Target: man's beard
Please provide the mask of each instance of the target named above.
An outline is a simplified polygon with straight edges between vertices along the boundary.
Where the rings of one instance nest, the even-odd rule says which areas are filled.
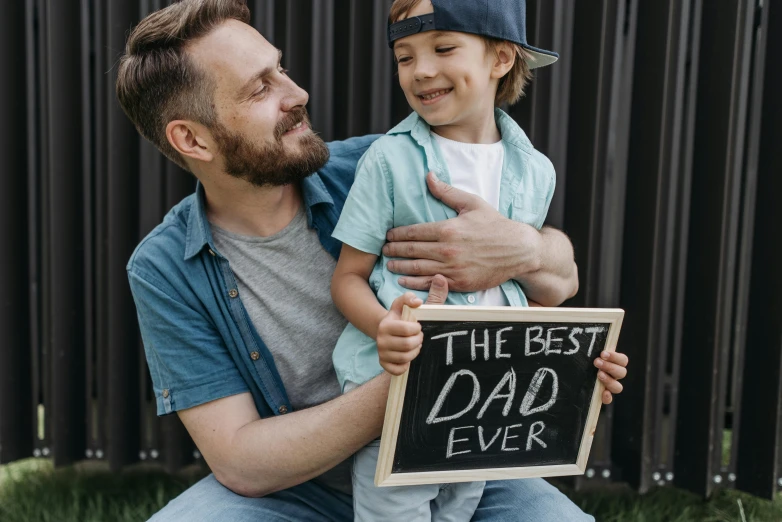
[[[298,151],[292,152],[287,150],[282,140],[283,134],[300,122],[311,128],[306,108],[298,107],[288,112],[277,125],[274,132],[274,141],[258,146],[240,134],[232,132],[221,123],[215,124],[211,130],[224,158],[225,169],[228,174],[257,186],[279,186],[298,183],[325,165],[329,158],[329,150],[321,138],[311,131],[298,139]]]

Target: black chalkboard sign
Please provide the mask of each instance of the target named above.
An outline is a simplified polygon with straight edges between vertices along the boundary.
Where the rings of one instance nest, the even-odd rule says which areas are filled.
[[[424,306],[417,309],[406,309],[404,318],[421,321],[425,339],[420,355],[412,362],[408,372],[392,380],[375,482],[382,486],[583,474],[599,412],[603,386],[597,379],[593,361],[603,350],[614,351],[624,311],[611,309],[591,309]]]

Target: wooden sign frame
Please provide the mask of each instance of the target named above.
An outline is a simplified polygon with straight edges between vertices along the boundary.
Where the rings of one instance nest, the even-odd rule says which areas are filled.
[[[601,399],[604,386],[597,378],[591,400],[589,411],[576,462],[570,464],[474,469],[464,470],[394,473],[392,469],[397,443],[409,371],[401,375],[392,377],[389,393],[374,484],[381,487],[407,485],[428,484],[559,476],[584,474],[601,407]],[[524,323],[554,322],[559,323],[601,323],[609,326],[604,350],[615,352],[624,314],[622,309],[518,307],[489,307],[424,305],[415,309],[405,306],[402,318],[409,321],[440,321]]]

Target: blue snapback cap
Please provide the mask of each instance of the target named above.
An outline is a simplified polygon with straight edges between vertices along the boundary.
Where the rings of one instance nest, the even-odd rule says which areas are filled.
[[[392,48],[396,40],[418,33],[432,30],[464,32],[508,41],[521,45],[532,57],[527,63],[531,69],[549,65],[557,61],[559,55],[555,52],[537,48],[528,44],[526,37],[526,0],[431,0],[434,9],[433,13],[411,17],[388,26],[388,44]]]

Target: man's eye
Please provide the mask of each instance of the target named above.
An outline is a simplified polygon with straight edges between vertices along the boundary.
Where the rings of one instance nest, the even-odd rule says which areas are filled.
[[[452,46],[453,47],[444,47],[436,48],[436,52],[440,54],[444,54],[449,52],[456,48]]]
[[[256,91],[253,95],[253,97],[259,97],[265,94],[268,89],[268,87],[267,86],[263,86],[260,90]]]

